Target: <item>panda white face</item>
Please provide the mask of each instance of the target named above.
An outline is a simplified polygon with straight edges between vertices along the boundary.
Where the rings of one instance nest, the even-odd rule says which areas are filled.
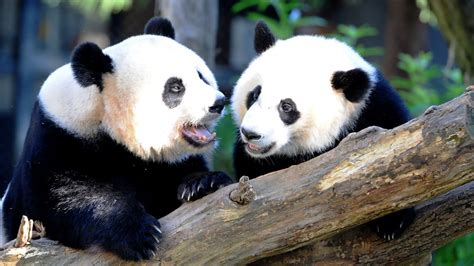
[[[259,29],[263,25],[257,25],[255,43],[257,52],[263,52],[246,69],[235,86],[232,101],[234,119],[240,127],[240,136],[245,145],[247,153],[254,157],[263,158],[275,154],[292,156],[318,152],[333,144],[342,132],[348,129],[355,120],[362,109],[375,78],[375,69],[348,46],[336,40],[315,36],[299,36],[284,40],[275,41],[273,37],[259,35],[271,34],[268,29]],[[270,43],[258,43],[262,41]]]
[[[218,89],[214,76],[201,58],[192,51],[173,40],[174,31],[168,21],[161,20],[157,23],[163,23],[152,29],[169,36],[145,35],[132,37],[118,44],[102,50],[95,45],[89,43],[79,46],[73,54],[72,63],[59,69],[50,76],[43,86],[40,95],[40,101],[45,111],[56,123],[76,135],[93,139],[99,132],[105,132],[138,156],[147,160],[174,162],[184,159],[191,155],[208,152],[215,146],[215,135],[212,131],[223,110],[225,97]]]
[[[211,72],[200,57],[185,47],[168,38],[158,36],[146,35],[131,38],[120,44],[104,50],[115,62],[114,74],[105,78],[104,99],[105,113],[104,124],[107,130],[115,139],[120,140],[136,153],[152,158],[161,157],[170,161],[178,160],[187,153],[198,153],[210,148],[215,138],[215,133],[211,133],[216,121],[220,117],[224,104],[224,95],[218,90],[216,82]]]

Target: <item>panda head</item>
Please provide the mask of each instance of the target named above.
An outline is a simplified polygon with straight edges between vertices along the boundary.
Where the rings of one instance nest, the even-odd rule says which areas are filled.
[[[215,78],[203,60],[192,51],[174,40],[174,29],[168,20],[160,18],[152,18],[146,25],[145,34],[129,38],[120,43],[102,50],[96,44],[86,43],[79,45],[73,52],[71,62],[52,73],[42,87],[39,97],[40,103],[46,115],[60,126],[78,137],[94,140],[101,134],[106,134],[136,155],[146,160],[174,162],[184,159],[190,155],[208,152],[214,147],[215,134],[211,132],[224,107],[224,96],[218,89]]]
[[[339,41],[318,36],[298,36],[285,40],[276,40],[265,23],[259,22],[256,27],[254,43],[256,51],[259,55],[250,64],[236,83],[231,101],[235,123],[240,127],[240,137],[248,154],[254,157],[263,158],[272,155],[295,156],[320,152],[334,144],[336,140],[352,126],[366,103],[369,94],[375,82],[375,69],[348,46]]]

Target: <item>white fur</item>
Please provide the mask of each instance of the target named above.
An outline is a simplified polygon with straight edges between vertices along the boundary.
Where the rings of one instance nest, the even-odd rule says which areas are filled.
[[[309,153],[320,151],[332,144],[341,131],[346,130],[364,106],[365,102],[353,103],[347,101],[341,91],[336,91],[331,85],[331,79],[335,71],[346,71],[356,68],[360,68],[368,73],[372,84],[375,84],[375,69],[347,45],[339,41],[319,36],[298,36],[285,40],[280,40],[274,45],[250,63],[249,67],[245,70],[235,86],[232,101],[234,119],[237,125],[262,135],[261,139],[252,143],[263,147],[275,142],[275,147],[269,152],[263,155],[252,154],[256,157],[264,157],[274,154],[282,154],[291,155]],[[294,124],[287,126],[279,119],[278,106],[281,100],[289,97],[294,101],[301,116]],[[246,105],[247,95],[258,85],[262,86],[261,93],[258,101],[247,110]]]
[[[83,89],[75,80],[69,63],[51,74],[42,87],[39,96],[40,102],[47,115],[60,126],[81,137],[92,138],[99,132],[104,131],[137,155],[145,159],[161,160],[173,162],[187,158],[190,154],[207,152],[210,148],[198,149],[190,145],[181,138],[179,130],[184,123],[204,124],[209,125],[210,129],[214,127],[216,116],[208,113],[208,109],[217,99],[225,96],[218,90],[216,80],[202,59],[189,49],[169,38],[153,35],[141,35],[127,39],[120,43],[103,50],[103,52],[112,58],[115,73],[103,75],[105,88],[101,94],[95,85]],[[161,101],[165,82],[171,77],[181,78],[185,87],[185,92],[182,102],[178,107],[170,109]],[[205,84],[198,76],[198,69],[210,85]]]

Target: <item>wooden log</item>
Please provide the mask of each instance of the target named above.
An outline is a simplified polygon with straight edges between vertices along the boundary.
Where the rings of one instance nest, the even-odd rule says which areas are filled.
[[[348,136],[338,147],[308,162],[262,176],[250,181],[250,185],[241,185],[241,191],[253,191],[247,205],[241,205],[231,200],[229,196],[237,187],[236,183],[202,199],[184,205],[161,220],[164,237],[155,260],[149,263],[178,264],[242,264],[289,251],[333,236],[341,232],[400,209],[415,205],[474,180],[474,91],[469,91],[463,95],[441,106],[431,108],[423,115],[393,130],[388,130],[372,127]],[[99,263],[119,263],[117,258],[109,254],[78,251],[54,245],[47,248],[43,242],[33,240],[21,262],[40,262],[44,264]],[[0,253],[0,260],[16,260],[14,250],[10,248]],[[456,227],[465,225],[456,221],[451,226]]]
[[[385,265],[390,264],[395,265],[406,264],[421,254],[429,254],[446,243],[466,234],[474,231],[474,182],[470,182],[441,196],[416,207],[417,218],[413,225],[398,239],[391,241],[385,241],[378,237],[365,225],[360,226],[314,244],[300,248],[289,253],[279,255],[257,261],[252,265],[307,265],[311,264],[330,265]],[[417,265],[429,265],[426,263]]]

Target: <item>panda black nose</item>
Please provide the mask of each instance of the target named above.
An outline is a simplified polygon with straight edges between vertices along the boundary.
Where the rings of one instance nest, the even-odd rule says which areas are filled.
[[[217,113],[220,114],[224,108],[225,102],[225,98],[220,98],[214,102],[213,106],[209,107],[209,112],[213,113]]]
[[[252,131],[246,130],[245,128],[241,128],[241,132],[247,139],[247,140],[251,141],[249,140],[257,140],[261,138],[261,135],[258,134]]]

